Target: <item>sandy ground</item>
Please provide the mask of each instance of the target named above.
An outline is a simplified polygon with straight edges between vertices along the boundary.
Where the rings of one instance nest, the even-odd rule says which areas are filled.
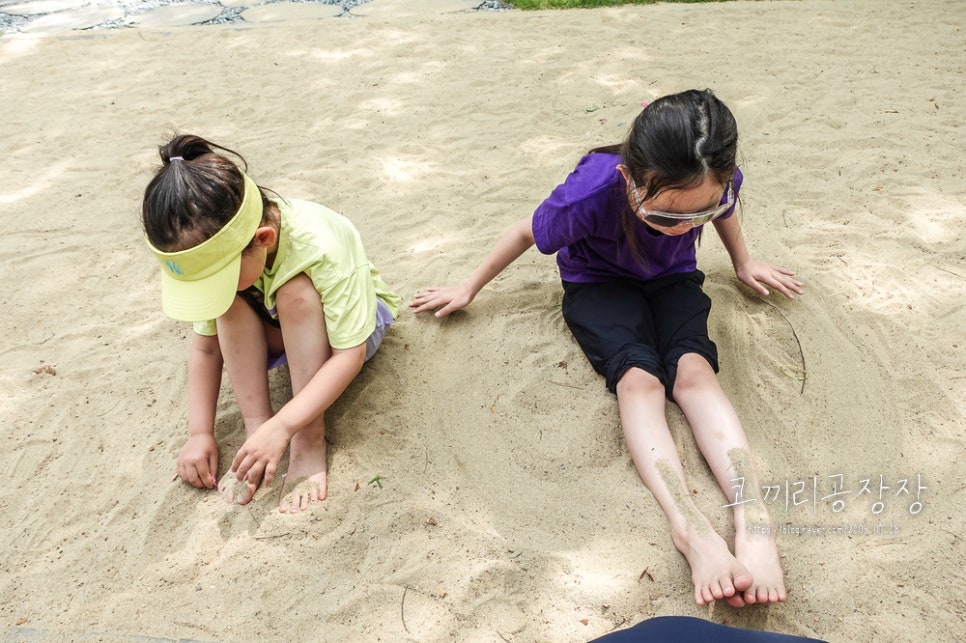
[[[111,31],[0,39],[2,270],[5,278],[0,417],[0,512],[0,626],[7,635],[112,641],[138,636],[209,641],[584,641],[655,615],[694,615],[724,623],[842,641],[956,641],[964,632],[964,480],[966,268],[964,150],[966,3],[959,1],[804,0],[636,7],[591,11],[447,15],[431,18],[365,18],[244,26]],[[442,322],[403,313],[375,358],[330,413],[330,498],[306,516],[278,515],[276,486],[241,508],[173,480],[174,462],[185,438],[185,363],[189,329],[160,313],[157,265],[144,248],[138,222],[139,199],[156,161],[155,147],[173,130],[198,133],[246,153],[255,179],[289,197],[314,199],[348,215],[361,230],[373,261],[399,293],[462,280],[509,224],[532,211],[589,147],[620,140],[643,100],[690,87],[711,87],[733,108],[742,132],[744,231],[755,257],[796,269],[809,289],[799,300],[762,300],[737,283],[718,238],[707,234],[698,254],[714,304],[711,332],[721,351],[721,380],[744,421],[770,495],[789,592],[788,603],[770,607],[695,606],[686,563],[671,544],[664,517],[635,472],[621,437],[616,404],[580,353],[561,319],[555,263],[533,250],[491,285],[465,313]],[[731,532],[730,515],[678,409],[668,412],[696,501],[722,533]],[[226,382],[217,427],[225,467],[244,435]],[[288,395],[287,373],[275,371],[271,383],[279,403]]]

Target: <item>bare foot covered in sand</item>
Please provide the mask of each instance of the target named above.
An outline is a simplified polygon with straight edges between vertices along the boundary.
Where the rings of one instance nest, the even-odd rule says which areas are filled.
[[[741,597],[753,584],[753,577],[747,568],[732,555],[725,541],[706,523],[700,529],[690,528],[682,535],[675,534],[674,541],[677,548],[686,558],[691,568],[693,581],[695,588],[695,600],[698,605],[705,605],[720,599],[725,599],[732,604],[733,599]]]
[[[736,558],[748,569],[754,580],[750,587],[744,590],[740,597],[736,594],[733,598],[740,601],[728,603],[738,607],[748,604],[784,602],[787,598],[782,570],[775,540],[774,528],[762,533],[749,533],[743,529],[736,532],[735,543]]]
[[[244,480],[238,480],[235,472],[228,470],[222,477],[218,484],[218,492],[227,503],[243,505],[250,502],[256,490],[258,485]]]
[[[327,492],[327,478],[326,445],[324,437],[319,440],[313,440],[308,436],[299,435],[293,440],[289,466],[283,485],[278,510],[283,513],[296,513],[307,510],[312,505],[326,498]]]
[[[322,472],[309,478],[302,477],[295,479],[292,484],[287,483],[288,475],[283,485],[281,499],[279,503],[279,511],[283,513],[296,513],[309,509],[311,505],[326,498],[326,473]]]

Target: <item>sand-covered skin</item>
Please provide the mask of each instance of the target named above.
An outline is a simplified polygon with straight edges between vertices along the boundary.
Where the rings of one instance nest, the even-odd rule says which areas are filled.
[[[260,26],[125,30],[0,39],[1,96],[0,265],[5,276],[0,451],[0,628],[33,628],[59,640],[93,632],[110,641],[134,635],[202,640],[583,641],[652,616],[675,614],[838,641],[954,641],[966,617],[963,565],[966,272],[964,147],[966,3],[937,1],[801,1],[627,7],[607,10],[306,21]],[[555,261],[532,250],[490,285],[465,312],[443,321],[402,313],[378,354],[329,414],[329,495],[320,508],[294,518],[276,511],[281,480],[242,508],[173,480],[175,459],[185,439],[187,328],[160,313],[157,265],[143,244],[137,216],[140,197],[170,129],[196,133],[245,153],[254,179],[288,197],[314,199],[352,218],[385,279],[408,299],[418,288],[461,281],[508,226],[533,210],[589,147],[619,141],[643,101],[691,87],[711,87],[735,111],[741,135],[743,227],[754,257],[794,269],[808,286],[803,298],[762,300],[737,283],[721,244],[709,230],[699,250],[722,367],[720,378],[745,425],[763,484],[779,489],[767,507],[778,528],[788,602],[770,607],[695,606],[686,560],[674,549],[663,514],[640,481],[623,444],[615,401],[582,356],[561,318]],[[695,501],[719,532],[729,534],[731,517],[679,411],[668,414]],[[216,429],[224,472],[245,434],[226,380]],[[285,371],[271,374],[276,401],[289,395]],[[822,501],[836,482],[851,493]],[[914,509],[917,475],[927,489]],[[887,489],[878,516],[879,475]]]

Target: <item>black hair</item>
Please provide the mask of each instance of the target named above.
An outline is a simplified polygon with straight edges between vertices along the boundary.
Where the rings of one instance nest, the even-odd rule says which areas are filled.
[[[156,248],[165,252],[176,252],[196,246],[212,237],[234,216],[243,201],[245,186],[242,171],[227,155],[233,156],[239,160],[243,169],[247,172],[247,163],[241,155],[228,148],[220,146],[195,135],[186,134],[176,136],[166,144],[158,147],[162,165],[146,188],[141,209],[142,224],[148,240]],[[277,209],[260,187],[263,205],[263,222],[278,224]]]
[[[643,189],[642,201],[650,199],[667,189],[685,189],[699,185],[709,173],[718,183],[725,184],[731,180],[737,167],[737,125],[732,113],[710,89],[686,91],[662,97],[647,105],[636,118],[623,143],[596,148],[588,153],[617,153],[637,187]],[[628,205],[621,212],[622,228],[633,250],[637,254],[634,232],[637,221],[635,214]]]

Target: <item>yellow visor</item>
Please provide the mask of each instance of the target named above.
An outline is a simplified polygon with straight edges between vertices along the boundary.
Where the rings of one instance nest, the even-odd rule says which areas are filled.
[[[242,252],[251,242],[262,220],[262,196],[255,182],[242,172],[244,183],[244,196],[238,211],[215,235],[198,245],[179,252],[162,252],[147,242],[162,267],[162,308],[165,314],[176,320],[194,322],[216,319],[227,311],[234,299],[237,290]]]

